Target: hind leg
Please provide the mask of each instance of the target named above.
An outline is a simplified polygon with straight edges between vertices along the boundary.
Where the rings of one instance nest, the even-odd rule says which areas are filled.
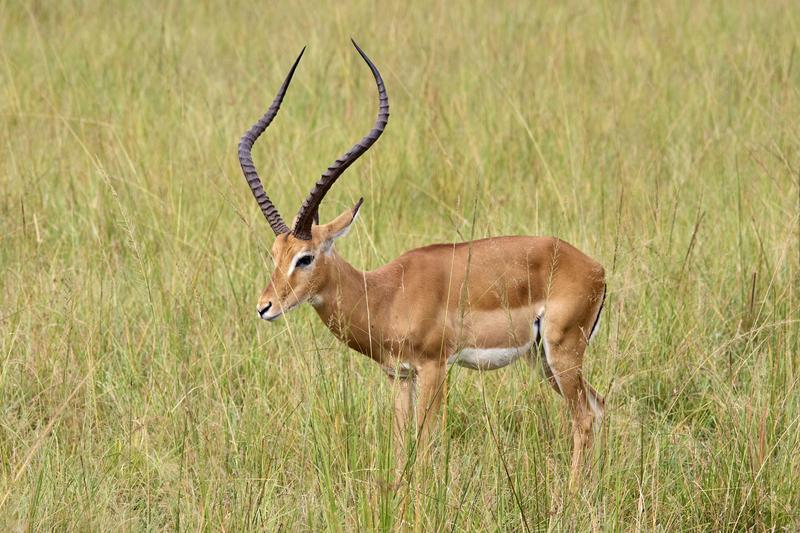
[[[572,418],[573,434],[573,450],[570,477],[570,488],[575,488],[580,476],[585,450],[592,444],[592,427],[596,412],[590,402],[603,403],[594,391],[582,378],[582,362],[587,339],[579,327],[561,327],[556,320],[548,321],[543,336],[543,347],[547,364],[555,386],[565,399]]]

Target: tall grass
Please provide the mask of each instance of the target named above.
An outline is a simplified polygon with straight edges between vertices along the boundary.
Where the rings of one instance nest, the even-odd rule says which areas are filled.
[[[209,2],[0,2],[0,527],[32,529],[380,530],[741,530],[800,529],[800,485],[800,129],[800,8],[796,2],[427,3]],[[383,71],[392,103],[391,123],[379,143],[332,190],[320,213],[327,220],[365,195],[362,217],[339,250],[359,268],[374,268],[412,246],[500,234],[554,234],[579,247],[608,267],[609,295],[601,331],[587,354],[585,374],[607,397],[607,416],[580,492],[566,490],[571,439],[564,404],[525,364],[485,374],[455,369],[450,378],[446,425],[433,464],[399,492],[383,490],[392,473],[389,384],[377,366],[336,342],[309,308],[300,309],[275,326],[256,320],[255,299],[268,278],[271,236],[239,172],[234,150],[239,136],[266,107],[300,47],[310,45],[280,115],[254,151],[269,193],[288,219],[323,168],[369,128],[375,111],[374,83],[347,40],[354,35]]]

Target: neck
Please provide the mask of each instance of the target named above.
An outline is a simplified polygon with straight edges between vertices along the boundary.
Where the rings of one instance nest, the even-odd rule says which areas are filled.
[[[334,248],[327,259],[330,263],[329,273],[322,289],[317,295],[313,304],[316,311],[322,320],[335,336],[357,351],[373,357],[372,342],[375,335],[375,325],[370,323],[370,309],[374,304],[371,300],[379,301],[381,297],[379,288],[374,285],[371,273],[361,271],[355,268],[339,255]]]

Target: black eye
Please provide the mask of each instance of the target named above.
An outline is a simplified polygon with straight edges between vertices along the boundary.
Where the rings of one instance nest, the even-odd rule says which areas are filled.
[[[296,263],[296,267],[304,267],[309,266],[312,262],[315,256],[311,255],[306,255],[299,258]]]

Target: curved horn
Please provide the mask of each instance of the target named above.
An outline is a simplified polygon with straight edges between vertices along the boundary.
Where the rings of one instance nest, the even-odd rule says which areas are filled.
[[[384,130],[389,118],[389,107],[388,98],[382,77],[376,67],[355,41],[351,39],[352,43],[371,70],[377,84],[379,99],[379,112],[375,123],[371,131],[357,143],[345,154],[334,162],[321,176],[302,205],[298,213],[292,233],[297,239],[310,240],[312,223],[317,214],[319,204],[333,184],[341,174],[376,142]]]
[[[287,233],[289,229],[282,219],[278,211],[266,193],[257,172],[251,156],[251,150],[254,143],[270,124],[276,115],[295,71],[305,50],[305,46],[297,58],[268,110],[261,119],[248,130],[241,139],[238,148],[238,156],[242,170],[250,188],[262,212],[276,235]]]

